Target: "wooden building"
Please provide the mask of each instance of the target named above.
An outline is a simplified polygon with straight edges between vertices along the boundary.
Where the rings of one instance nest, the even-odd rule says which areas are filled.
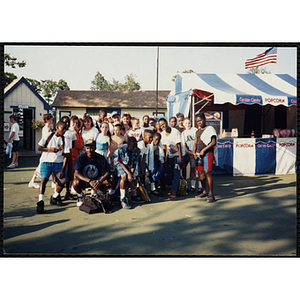
[[[42,120],[43,114],[51,112],[52,108],[39,94],[24,77],[16,79],[7,86],[4,90],[4,140],[7,140],[10,130],[11,122],[10,124],[9,116],[13,114],[17,115],[18,121],[20,128],[20,145],[27,149],[37,152],[38,143],[41,138],[41,131],[34,130],[31,126],[33,119]]]

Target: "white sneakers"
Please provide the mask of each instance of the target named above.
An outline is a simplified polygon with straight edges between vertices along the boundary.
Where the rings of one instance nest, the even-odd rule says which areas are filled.
[[[9,169],[12,169],[16,167],[18,167],[18,163],[14,163],[16,164],[12,163],[6,167]]]
[[[39,188],[39,185],[35,182],[30,181],[28,185],[28,187],[31,187],[37,189]]]

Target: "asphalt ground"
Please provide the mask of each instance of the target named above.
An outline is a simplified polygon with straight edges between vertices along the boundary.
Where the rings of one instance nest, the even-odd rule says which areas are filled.
[[[79,210],[75,200],[64,200],[64,207],[52,206],[48,203],[53,191],[49,180],[45,194],[45,214],[36,214],[36,205],[39,191],[27,186],[38,163],[39,157],[20,157],[18,169],[5,169],[11,161],[5,156],[4,178],[3,229],[3,243],[6,256],[67,255],[128,256],[248,256],[296,256],[296,175],[271,175],[248,177],[214,177],[214,193],[217,201],[209,204],[203,199],[195,198],[196,192],[168,202],[166,195],[162,197],[151,197],[151,202],[139,205],[133,204],[131,210],[121,209],[118,202],[114,202],[115,206],[110,214],[101,213],[89,215]],[[62,196],[66,195],[64,189]]]

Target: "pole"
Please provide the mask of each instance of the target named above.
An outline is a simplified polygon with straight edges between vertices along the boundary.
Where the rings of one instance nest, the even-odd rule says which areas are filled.
[[[158,117],[157,118],[158,114],[158,78],[159,62],[159,47],[157,47],[157,73],[156,88],[156,121]]]

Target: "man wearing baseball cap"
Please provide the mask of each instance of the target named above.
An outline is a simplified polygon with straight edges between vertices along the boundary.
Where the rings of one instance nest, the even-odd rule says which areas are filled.
[[[74,174],[73,187],[76,192],[78,197],[77,202],[77,206],[81,206],[83,204],[85,195],[83,190],[91,186],[92,194],[96,196],[103,187],[102,184],[109,176],[110,167],[107,161],[104,156],[99,154],[95,152],[96,148],[96,142],[93,140],[88,140],[85,145],[86,152],[79,155],[74,164]]]

